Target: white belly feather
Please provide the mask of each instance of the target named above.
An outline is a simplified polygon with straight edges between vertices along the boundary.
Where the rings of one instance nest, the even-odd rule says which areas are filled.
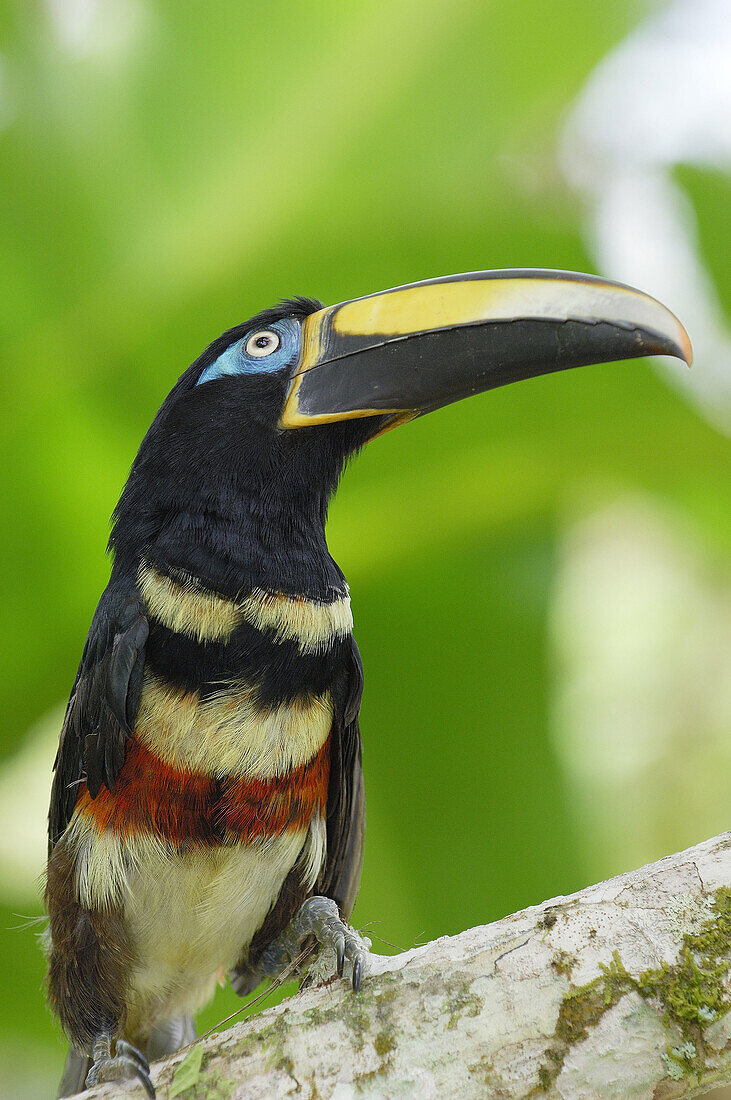
[[[192,851],[178,855],[151,852],[136,868],[125,903],[125,916],[138,962],[132,976],[130,1001],[145,1007],[145,1013],[164,1017],[173,1005],[175,1013],[194,1011],[209,998],[215,981],[239,960],[276,900],[283,883],[306,841],[307,833],[301,830],[260,842]]]

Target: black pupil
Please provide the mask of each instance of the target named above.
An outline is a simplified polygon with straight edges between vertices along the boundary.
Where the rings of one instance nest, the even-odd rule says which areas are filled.
[[[271,337],[264,335],[257,337],[255,342],[256,346],[261,349],[268,347],[271,341]]]

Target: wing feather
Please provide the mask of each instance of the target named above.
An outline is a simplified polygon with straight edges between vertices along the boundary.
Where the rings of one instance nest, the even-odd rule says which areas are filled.
[[[112,790],[124,760],[126,742],[134,726],[139,703],[144,665],[144,648],[149,630],[147,619],[133,578],[113,578],[99,602],[91,625],[67,708],[55,763],[49,815],[49,848],[53,848],[69,823],[76,803],[80,781],[85,778],[92,797],[104,786]]]
[[[362,767],[362,745],[359,724],[359,715],[363,686],[362,664],[356,643],[353,639],[347,689],[335,734],[331,762],[327,814],[327,858],[315,891],[336,901],[346,919],[351,915],[358,892],[363,858],[365,822],[365,800]]]

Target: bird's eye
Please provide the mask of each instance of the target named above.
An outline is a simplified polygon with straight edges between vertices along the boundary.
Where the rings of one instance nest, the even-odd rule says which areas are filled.
[[[278,349],[281,343],[280,336],[275,332],[271,330],[262,330],[251,335],[246,342],[245,349],[247,355],[256,358],[262,358],[271,354]]]
[[[204,368],[198,378],[197,385],[227,376],[242,376],[273,373],[287,369],[296,356],[299,347],[301,331],[300,321],[293,317],[285,317],[273,323],[271,328],[244,331]]]

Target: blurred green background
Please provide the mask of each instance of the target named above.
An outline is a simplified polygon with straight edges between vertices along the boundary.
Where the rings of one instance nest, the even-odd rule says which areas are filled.
[[[632,0],[577,5],[566,0],[359,0],[343,3],[139,0],[6,0],[0,7],[0,115],[2,399],[2,725],[0,729],[0,939],[5,995],[0,1001],[0,1096],[47,1097],[61,1068],[63,1040],[43,1005],[43,961],[36,940],[44,824],[54,740],[91,615],[109,572],[104,550],[110,515],[142,435],[173,381],[215,335],[282,296],[307,293],[332,302],[422,278],[472,269],[521,266],[593,270],[580,203],[561,178],[554,150],[565,113],[593,67],[637,22],[641,11]],[[724,660],[728,651],[729,473],[727,440],[644,361],[538,378],[449,408],[379,439],[347,473],[330,516],[330,548],[349,578],[366,679],[362,716],[368,807],[367,860],[355,922],[401,948],[480,923],[682,848],[725,829],[730,764]],[[677,174],[698,218],[703,255],[729,307],[729,177],[680,166]],[[204,1015],[208,1027],[240,1005],[227,990]]]

